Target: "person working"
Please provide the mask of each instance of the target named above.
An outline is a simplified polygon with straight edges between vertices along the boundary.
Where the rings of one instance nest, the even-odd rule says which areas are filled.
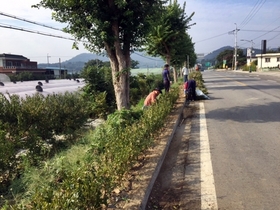
[[[184,94],[187,101],[188,93],[188,81],[186,81],[186,83],[185,81],[183,85],[184,89]]]
[[[192,79],[188,80],[188,81],[184,83],[184,92],[186,97],[188,101],[192,101],[196,100],[196,91],[195,93],[196,87],[196,81],[193,79]]]
[[[158,88],[156,88],[150,93],[149,94],[146,98],[144,102],[144,104],[143,109],[148,107],[152,105],[152,104],[156,102],[156,99],[159,94],[162,94],[162,91]]]
[[[163,77],[164,86],[165,90],[165,92],[169,92],[170,86],[170,79],[169,66],[170,65],[166,64],[164,65],[164,69],[162,73]]]
[[[188,81],[188,76],[189,72],[188,68],[184,66],[182,69],[183,79],[184,77],[184,83]]]

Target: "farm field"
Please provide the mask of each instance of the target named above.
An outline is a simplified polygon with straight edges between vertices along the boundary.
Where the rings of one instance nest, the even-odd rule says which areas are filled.
[[[131,71],[131,75],[134,76],[135,76],[140,73],[147,75],[152,74],[161,74],[162,72],[162,68],[141,68],[137,69],[132,69]]]

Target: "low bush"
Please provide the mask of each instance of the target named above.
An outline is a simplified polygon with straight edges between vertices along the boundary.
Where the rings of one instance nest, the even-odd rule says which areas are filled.
[[[189,79],[191,79],[191,78],[195,80],[196,82],[196,87],[201,90],[204,94],[208,94],[208,91],[204,84],[204,81],[202,75],[200,71],[194,71],[189,74]]]
[[[79,93],[52,94],[45,97],[39,93],[32,96],[28,96],[24,99],[16,95],[5,94],[0,94],[0,144],[1,155],[6,154],[5,156],[0,158],[1,167],[0,172],[1,193],[6,192],[10,182],[19,176],[25,170],[24,161],[32,165],[36,166],[43,160],[45,160],[52,156],[58,151],[67,146],[72,144],[73,139],[75,139],[76,132],[84,125],[88,118],[87,102],[83,99]],[[62,140],[58,140],[58,136],[62,137]]]
[[[243,66],[242,67],[242,71],[251,71],[249,70],[254,71],[256,71],[256,65],[253,61],[251,64],[251,66],[248,66],[247,64]]]
[[[157,102],[146,110],[139,109],[118,111],[108,117],[107,121],[85,137],[85,144],[78,154],[78,158],[69,158],[70,151],[64,156],[53,160],[61,164],[52,164],[46,163],[33,173],[40,174],[41,182],[37,179],[26,179],[24,188],[29,190],[24,193],[23,197],[25,200],[18,201],[19,204],[11,206],[14,209],[100,209],[107,206],[107,202],[114,188],[119,186],[125,175],[134,164],[141,153],[146,149],[153,144],[153,140],[160,130],[166,117],[170,112],[179,95],[179,87],[175,87],[167,94],[162,95]],[[52,173],[48,173],[50,165]],[[35,177],[29,174],[27,177]],[[69,161],[72,159],[76,161]]]

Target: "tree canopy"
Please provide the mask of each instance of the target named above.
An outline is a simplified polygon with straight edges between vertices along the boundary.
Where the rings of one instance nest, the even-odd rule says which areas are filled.
[[[229,68],[233,67],[233,62],[234,50],[232,50],[226,49],[219,54],[216,59],[217,61],[216,67],[221,68],[225,67],[226,65]],[[246,62],[246,57],[243,53],[243,51],[242,49],[238,49],[237,52],[237,56],[238,66],[241,66],[245,64]],[[225,66],[223,66],[223,62],[225,62]]]
[[[138,48],[143,45],[145,38],[150,26],[149,21],[155,18],[155,11],[160,11],[163,5],[167,1],[159,0],[132,0],[128,1],[118,0],[110,0],[106,1],[94,0],[85,0],[81,1],[71,0],[41,0],[40,3],[33,6],[38,8],[43,7],[53,10],[53,18],[57,21],[68,24],[64,29],[64,31],[73,35],[79,41],[83,41],[87,49],[92,52],[106,52],[110,60],[112,75],[117,106],[119,110],[123,108],[129,108],[129,71],[131,64],[130,53],[133,48]]]
[[[151,23],[153,27],[152,28],[149,34],[148,41],[146,44],[146,49],[148,53],[154,56],[160,56],[165,59],[167,63],[174,65],[182,65],[183,62],[186,61],[186,55],[192,55],[191,58],[193,58],[194,52],[194,43],[192,43],[191,37],[186,33],[189,28],[189,23],[192,19],[194,12],[189,16],[186,15],[185,10],[185,2],[182,9],[176,1],[172,2],[164,8],[164,11],[158,20]]]

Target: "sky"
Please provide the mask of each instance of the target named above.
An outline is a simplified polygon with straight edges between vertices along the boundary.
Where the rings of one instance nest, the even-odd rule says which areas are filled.
[[[235,35],[228,32],[232,32],[237,29],[236,42],[238,47],[243,48],[249,48],[251,47],[261,49],[262,40],[267,40],[267,49],[280,47],[280,0],[185,0],[187,1],[179,0],[180,4],[186,3],[185,12],[189,17],[194,11],[195,13],[190,23],[197,23],[193,26],[188,31],[195,45],[196,53],[202,53],[207,54],[223,46],[235,46]],[[240,41],[242,40],[248,40],[246,41]]]
[[[261,49],[261,40],[267,40],[267,48],[276,48],[280,47],[280,0],[182,0],[178,0],[182,8],[185,1],[185,12],[189,17],[194,11],[195,13],[189,24],[195,24],[187,31],[195,44],[195,49],[196,53],[207,54],[224,46],[235,46],[235,36],[232,32],[237,29],[236,42],[238,47],[244,48],[251,47]],[[6,16],[7,15],[36,22],[42,24],[56,28],[62,28],[67,25],[52,20],[51,15],[52,11],[42,8],[39,9],[31,8],[31,6],[40,2],[39,0],[0,0],[0,53],[8,53],[22,55],[33,61],[40,63],[56,63],[66,61],[79,54],[90,52],[84,48],[82,44],[79,44],[79,50],[72,49],[73,40],[64,39],[41,35],[3,27],[15,27],[26,30],[60,36],[67,38],[74,38],[68,34],[48,28],[29,23]]]

